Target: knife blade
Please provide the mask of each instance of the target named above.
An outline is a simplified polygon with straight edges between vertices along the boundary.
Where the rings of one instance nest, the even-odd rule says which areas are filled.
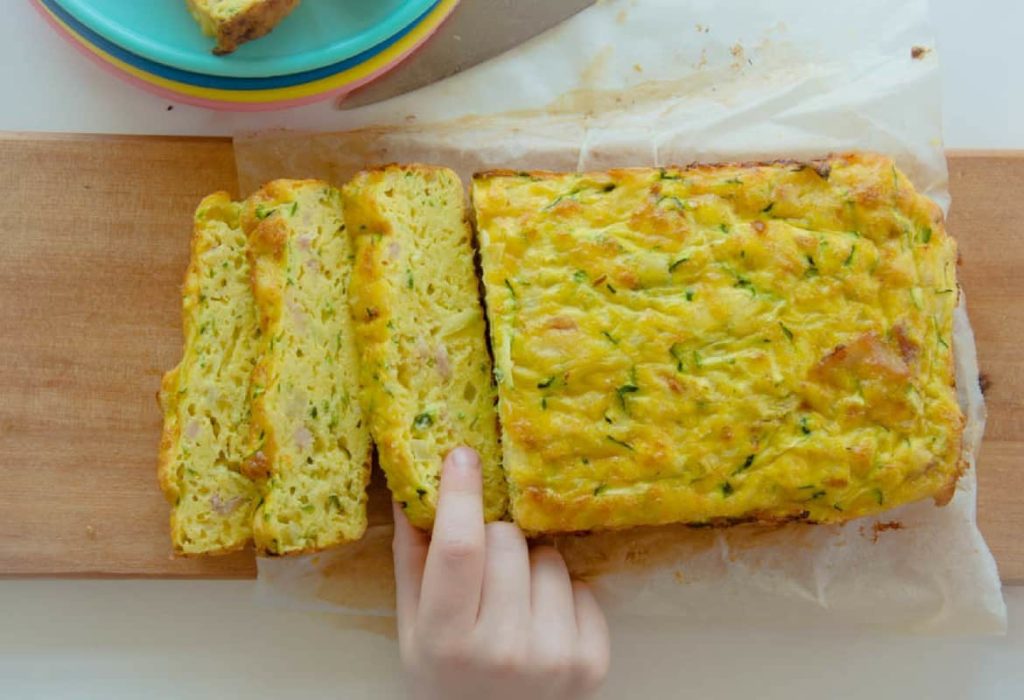
[[[439,81],[505,52],[555,26],[593,4],[596,0],[462,0],[432,38],[395,69],[364,87],[340,97],[336,105],[338,109],[348,110],[382,101]]]

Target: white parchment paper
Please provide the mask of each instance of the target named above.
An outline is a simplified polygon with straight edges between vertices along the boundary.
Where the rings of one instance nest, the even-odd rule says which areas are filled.
[[[236,154],[243,193],[277,177],[320,177],[339,183],[363,167],[394,161],[416,161],[448,165],[467,179],[474,171],[489,168],[599,169],[613,166],[683,164],[693,161],[805,158],[853,148],[891,154],[919,188],[947,208],[946,168],[941,139],[939,78],[925,0],[863,0],[830,4],[808,0],[620,0],[601,3],[510,53],[446,81],[379,105],[338,114],[338,132],[326,134],[275,133],[236,138]],[[678,617],[688,624],[846,629],[867,628],[939,634],[1003,632],[1007,621],[996,565],[976,526],[974,460],[985,424],[973,339],[962,303],[954,339],[960,400],[968,419],[964,453],[971,466],[948,507],[922,502],[840,526],[735,527],[727,529],[649,528],[556,540],[574,572],[592,580],[605,607],[613,613]],[[394,611],[389,547],[390,527],[378,490],[368,535],[362,543],[312,557],[259,561],[260,595],[272,603],[364,615],[389,615]]]

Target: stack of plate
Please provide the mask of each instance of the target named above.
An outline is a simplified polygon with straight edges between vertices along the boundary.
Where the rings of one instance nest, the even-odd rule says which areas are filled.
[[[220,110],[251,111],[278,109],[306,104],[353,90],[397,65],[433,33],[454,8],[459,0],[306,0],[268,36],[244,45],[228,57],[212,55],[213,40],[203,35],[189,13],[184,0],[166,0],[139,2],[120,0],[34,0],[46,20],[90,60],[137,86],[171,100]]]

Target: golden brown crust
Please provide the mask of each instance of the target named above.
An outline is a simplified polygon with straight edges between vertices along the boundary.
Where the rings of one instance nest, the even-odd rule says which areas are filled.
[[[821,178],[827,180],[836,162],[853,163],[874,162],[883,157],[863,152],[837,152],[824,157],[805,160],[789,159],[780,159],[757,161],[739,161],[711,162],[697,161],[684,165],[669,165],[661,166],[660,170],[673,171],[713,172],[733,168],[741,169],[780,166],[790,166],[797,172],[808,169],[814,170]],[[479,171],[473,174],[473,179],[487,179],[499,177],[530,177],[540,179],[560,179],[566,177],[564,172],[541,170],[490,169],[483,171]],[[612,179],[626,174],[648,172],[653,168],[641,166],[633,167],[614,168],[604,171],[590,171],[579,173],[582,177]],[[942,216],[941,210],[934,203],[940,220]]]
[[[298,5],[300,0],[264,0],[222,24],[218,29],[217,37],[218,43],[213,52],[218,55],[226,55],[235,51],[240,45],[264,36],[269,33]]]
[[[251,259],[261,255],[266,255],[278,261],[282,259],[284,249],[288,236],[287,226],[280,217],[271,217],[260,222],[250,236],[250,247],[249,254]]]
[[[177,383],[180,369],[180,365],[165,373],[161,380],[161,386],[157,395],[159,405],[165,416],[162,428],[158,456],[158,480],[167,501],[173,506],[180,494],[170,474],[173,448],[180,435],[180,427],[177,422],[167,418],[176,405]],[[198,226],[194,222],[189,241],[189,260],[182,282],[182,296],[187,299],[190,294],[190,288],[197,287],[198,269],[198,254],[201,233]],[[204,201],[214,198],[230,199],[230,195],[222,190],[208,196]],[[182,316],[183,322],[188,319],[183,310]]]
[[[675,522],[775,521],[794,518],[836,523],[930,496],[946,501],[955,487],[962,423],[954,392],[951,319],[956,300],[955,245],[943,227],[941,209],[914,189],[890,159],[873,154],[850,153],[802,162],[694,164],[680,168],[631,168],[580,174],[499,170],[476,175],[474,194],[501,395],[505,453],[517,523],[534,532],[578,531]]]
[[[169,503],[173,505],[178,495],[178,490],[171,477],[170,471],[172,458],[172,449],[180,434],[180,430],[176,422],[171,422],[165,419],[162,427],[158,453],[158,478],[161,489]],[[158,394],[158,402],[165,415],[173,409],[171,403],[177,380],[178,369],[176,368],[164,374]]]

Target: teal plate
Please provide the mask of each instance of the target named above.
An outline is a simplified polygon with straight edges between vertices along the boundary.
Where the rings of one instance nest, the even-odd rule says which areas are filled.
[[[184,0],[57,0],[58,4],[84,26],[125,49],[149,60],[183,70],[210,75],[245,78],[271,77],[313,70],[350,58],[377,45],[403,30],[431,7],[435,0],[304,0],[270,35],[244,45],[231,55],[218,57],[212,54],[213,40],[204,35],[189,13]]]

